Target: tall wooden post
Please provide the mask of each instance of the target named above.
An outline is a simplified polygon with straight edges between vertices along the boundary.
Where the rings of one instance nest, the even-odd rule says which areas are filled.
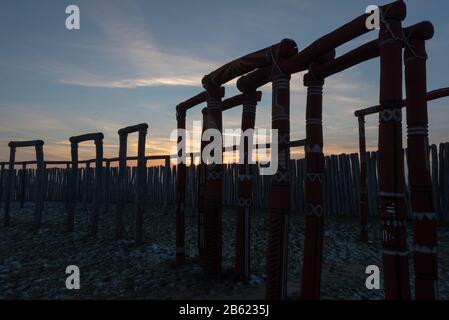
[[[143,240],[144,220],[145,203],[146,185],[146,164],[145,153],[146,139],[148,124],[146,127],[140,128],[138,132],[138,143],[137,178],[136,185],[137,193],[137,197],[135,209],[136,213],[135,228],[135,240],[136,244],[141,244]]]
[[[95,188],[94,192],[95,198],[94,207],[92,211],[91,218],[91,231],[92,235],[96,236],[98,232],[99,215],[101,207],[103,200],[102,175],[103,163],[103,139],[98,138],[94,140],[96,149],[96,156],[95,179]]]
[[[10,205],[12,189],[14,170],[15,157],[16,149],[15,147],[10,145],[10,154],[8,172],[8,173],[5,198],[4,211],[4,226],[6,227],[10,225]]]
[[[90,188],[91,174],[91,162],[87,161],[85,166],[84,173],[84,178],[83,203],[83,211],[87,211],[89,207],[89,199],[91,192]]]
[[[96,236],[98,232],[98,223],[100,210],[102,203],[103,194],[102,181],[103,153],[103,141],[104,135],[101,133],[92,133],[84,135],[76,136],[70,138],[71,146],[72,166],[71,179],[70,202],[68,212],[67,230],[70,232],[74,230],[75,214],[77,201],[78,181],[78,144],[85,141],[94,141],[96,149],[96,157],[95,161],[96,165],[95,172],[94,195],[94,206],[90,216],[90,231],[91,235]]]
[[[278,157],[278,166],[276,174],[272,177],[271,208],[268,218],[267,271],[266,284],[266,298],[269,300],[280,300],[286,298],[287,291],[288,233],[288,216],[290,208],[290,171],[289,167],[290,155],[290,76],[285,74],[280,70],[273,76],[272,87],[272,129],[278,131],[278,154],[272,154],[272,157]]]
[[[44,197],[44,187],[45,181],[44,183],[45,173],[45,166],[43,148],[43,142],[35,146],[37,167],[36,174],[36,194],[35,217],[35,230],[41,228]]]
[[[254,130],[257,103],[261,98],[256,96],[256,92],[247,93],[243,103],[243,107],[241,128],[243,136],[240,142],[240,152],[244,153],[239,155],[241,160],[243,156],[243,161],[240,160],[239,171],[239,197],[237,213],[236,236],[236,253],[235,268],[237,274],[245,278],[250,275],[250,222],[252,202],[252,175],[251,171],[252,147],[252,139],[248,142],[247,130]]]
[[[406,215],[404,194],[405,190],[404,159],[402,144],[402,114],[401,110],[402,96],[402,35],[401,21],[393,19],[387,17],[382,21],[379,34],[380,68],[380,102],[381,110],[379,114],[379,144],[378,148],[379,164],[379,211],[382,228],[382,237],[384,283],[386,300],[410,299],[406,220]]]
[[[68,211],[67,230],[68,232],[72,232],[74,230],[75,216],[76,205],[77,201],[78,181],[78,144],[74,142],[71,142],[71,167],[70,190],[70,198]]]
[[[203,160],[202,154],[207,143],[201,139],[200,146],[200,159],[198,175],[198,219],[197,223],[198,227],[198,251],[201,262],[204,257],[204,249],[205,245],[204,232],[204,226],[205,204],[206,182],[206,164]],[[207,127],[207,108],[202,108],[202,136]]]
[[[111,190],[110,186],[111,176],[111,165],[110,167],[111,162],[109,159],[105,159],[105,163],[104,182],[104,202],[103,211],[106,215],[109,209],[110,195]]]
[[[65,210],[67,210],[69,209],[70,197],[70,177],[71,179],[70,170],[70,163],[68,163],[66,164],[65,177],[65,199]]]
[[[4,183],[5,163],[1,163],[0,168],[0,204],[3,199]]]
[[[222,182],[223,173],[222,158],[220,163],[212,163],[207,165],[206,180],[205,209],[204,228],[205,245],[204,268],[206,274],[217,278],[221,274],[222,260],[222,196],[223,180]],[[207,129],[215,129],[222,135],[222,110],[221,106],[223,91],[219,88],[209,88],[207,100]],[[223,150],[222,142],[219,147]]]
[[[429,300],[438,299],[437,228],[438,220],[433,200],[432,185],[429,160],[428,126],[426,68],[427,56],[425,46],[425,41],[431,39],[434,33],[432,24],[424,21],[419,28],[411,30],[408,35],[408,44],[404,51],[406,92],[407,98],[406,108],[407,112],[407,128],[408,164],[411,189],[411,203],[413,214],[414,248],[415,298]]]
[[[171,170],[170,157],[165,158],[164,175],[164,212],[167,213],[170,205],[169,201],[170,197],[171,190],[170,189],[170,176]]]
[[[20,200],[20,208],[23,208],[24,206],[25,199],[26,195],[26,181],[27,175],[26,171],[27,169],[27,165],[25,161],[22,165],[21,180]]]
[[[116,210],[116,239],[121,239],[123,236],[124,225],[123,218],[123,214],[126,204],[126,193],[128,181],[127,174],[128,174],[128,170],[126,162],[127,158],[127,142],[128,134],[138,132],[138,145],[136,183],[136,199],[134,208],[135,210],[135,232],[134,236],[136,244],[141,244],[143,240],[143,231],[145,204],[146,184],[147,174],[145,153],[146,139],[149,124],[143,123],[137,125],[131,126],[118,130],[120,142],[119,149],[119,179],[118,183],[119,189],[119,198]]]
[[[359,205],[360,223],[360,240],[365,242],[368,241],[368,200],[367,177],[367,173],[366,169],[367,161],[366,145],[365,128],[365,116],[358,116],[359,132],[359,143],[360,165],[360,201]]]
[[[186,126],[186,112],[177,108],[178,145],[181,144],[181,148],[178,152],[178,161],[176,175],[176,263],[181,264],[185,262],[185,203],[186,177],[186,137],[180,132],[185,130]]]
[[[323,192],[324,164],[323,145],[322,112],[323,88],[324,80],[314,78],[310,72],[304,78],[304,84],[307,88],[306,125],[306,139],[307,143],[305,149],[306,168],[305,187],[305,200],[306,204],[305,225],[304,254],[301,287],[301,299],[319,299],[320,295],[321,272],[323,237],[323,217],[324,211]]]
[[[125,208],[126,202],[126,195],[127,173],[127,164],[126,160],[127,156],[127,134],[120,134],[119,137],[119,164],[118,187],[118,199],[116,209],[115,238],[118,240],[123,238],[124,225],[123,218],[123,213]]]
[[[40,140],[35,140],[31,141],[19,141],[21,142],[13,141],[9,142],[10,152],[9,170],[6,194],[4,213],[4,225],[9,227],[10,221],[10,207],[11,193],[14,171],[16,147],[30,147],[34,146],[36,151],[36,161],[37,165],[36,180],[37,180],[36,185],[35,214],[35,229],[38,230],[41,224],[41,219],[43,207],[44,177],[44,160],[43,149],[44,141]]]

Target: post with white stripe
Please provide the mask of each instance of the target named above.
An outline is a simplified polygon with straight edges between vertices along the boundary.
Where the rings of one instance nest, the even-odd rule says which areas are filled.
[[[243,104],[243,108],[241,128],[243,134],[240,141],[240,150],[244,152],[239,154],[241,160],[243,156],[243,161],[239,161],[239,195],[237,215],[236,236],[236,253],[235,268],[238,275],[246,279],[250,274],[250,223],[252,200],[252,176],[250,168],[252,161],[253,132],[255,123],[256,107],[258,99],[255,92],[247,93]],[[246,135],[251,133],[251,136]]]
[[[278,169],[276,174],[272,178],[271,207],[268,219],[268,235],[267,266],[266,289],[266,298],[269,300],[282,300],[286,298],[287,288],[287,279],[288,245],[288,216],[290,209],[290,171],[289,167],[290,155],[290,76],[285,74],[280,69],[277,74],[273,77],[272,86],[272,129],[278,131],[278,154],[271,155],[271,158],[278,156]]]
[[[402,96],[402,36],[401,21],[387,18],[382,20],[379,36],[380,64],[380,90],[379,139],[378,153],[379,159],[379,211],[382,227],[383,238],[382,243],[385,298],[389,300],[397,300],[410,299],[409,275],[407,241],[406,216],[404,193],[405,189],[404,160],[402,145],[402,114],[401,110]]]
[[[437,252],[437,215],[434,207],[429,159],[428,130],[428,118],[426,94],[427,90],[426,77],[426,64],[427,56],[424,42],[432,38],[434,31],[431,22],[423,22],[406,34],[408,39],[404,54],[407,101],[407,127],[408,163],[411,188],[411,203],[414,214],[413,226],[414,236],[414,261],[415,283],[415,299],[430,300],[438,299],[438,275]]]
[[[205,242],[203,266],[206,274],[213,277],[219,277],[222,270],[222,205],[223,171],[222,163],[215,163],[207,164],[206,177],[205,211],[204,222],[204,232]],[[217,129],[221,136],[222,130],[222,110],[221,106],[223,91],[219,88],[207,88],[208,97],[207,98],[207,129]],[[221,141],[219,147],[221,151],[223,146]]]
[[[305,200],[306,204],[305,225],[304,254],[301,287],[301,299],[311,300],[320,298],[321,268],[323,234],[323,215],[324,211],[323,194],[324,161],[323,148],[322,113],[322,98],[324,80],[315,78],[311,73],[307,73],[304,78],[304,84],[307,88],[306,123],[306,145],[305,150],[306,166],[305,189]]]

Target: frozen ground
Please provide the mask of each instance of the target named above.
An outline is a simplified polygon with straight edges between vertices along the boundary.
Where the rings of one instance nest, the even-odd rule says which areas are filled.
[[[224,275],[221,280],[208,280],[203,277],[196,255],[196,217],[188,211],[186,220],[187,262],[183,267],[177,267],[173,264],[175,248],[175,210],[170,210],[166,213],[156,208],[147,210],[145,222],[145,243],[137,247],[133,245],[131,227],[133,223],[132,210],[128,210],[127,218],[128,224],[127,239],[115,242],[113,232],[114,210],[101,215],[99,236],[95,239],[88,235],[88,213],[78,208],[76,219],[76,231],[71,234],[64,232],[66,216],[62,203],[46,203],[42,229],[38,233],[32,232],[33,204],[28,204],[21,210],[14,202],[12,213],[12,226],[7,228],[0,226],[0,299],[218,299],[262,299],[264,295],[266,237],[265,212],[255,212],[252,218],[252,261],[253,277],[245,283],[235,280],[232,273],[234,254],[234,210],[226,209],[223,214],[223,261]],[[370,221],[370,243],[357,242],[358,222],[355,218],[326,218],[324,256],[322,275],[322,299],[380,299],[384,296],[382,290],[366,290],[365,285],[365,266],[373,264],[381,266],[379,227],[376,222]],[[295,299],[298,295],[303,247],[303,217],[293,213],[290,217],[289,257],[289,297]],[[440,297],[449,300],[449,228],[440,227]],[[65,268],[69,265],[78,265],[81,273],[81,290],[67,290],[65,286]],[[409,266],[412,274],[412,259]]]

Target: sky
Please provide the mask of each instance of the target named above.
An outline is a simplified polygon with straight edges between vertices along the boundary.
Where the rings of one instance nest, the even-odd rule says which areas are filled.
[[[48,0],[1,0],[0,8],[0,161],[7,161],[9,156],[8,142],[14,140],[41,139],[45,141],[45,157],[49,160],[70,160],[69,136],[101,131],[105,134],[104,153],[106,157],[118,156],[118,128],[144,122],[149,124],[146,155],[168,154],[175,143],[170,141],[170,132],[176,128],[175,105],[202,91],[201,82],[202,77],[227,62],[243,55],[271,45],[285,38],[295,39],[300,50],[315,40],[363,13],[369,4],[381,5],[388,2],[356,0],[317,0],[239,1],[191,0],[187,1],[123,0],[86,0],[82,1]],[[358,152],[357,120],[353,115],[354,110],[378,104],[379,61],[375,59],[327,79],[324,89],[323,113],[325,154]],[[449,86],[449,60],[446,55],[449,50],[449,2],[445,0],[407,0],[408,15],[404,27],[428,19],[435,25],[435,37],[428,42],[428,90]],[[294,74],[291,81],[291,139],[303,139],[305,135],[305,113],[306,91],[302,83],[302,74]],[[429,102],[430,143],[449,142],[449,98]],[[271,128],[271,86],[262,86],[263,97],[258,106],[256,128]],[[377,115],[367,117],[366,129],[368,151],[377,149]],[[66,30],[66,7],[72,4],[80,7],[80,30]],[[240,125],[241,107],[223,113],[223,127],[238,129]],[[339,55],[377,37],[375,30],[336,49]],[[95,153],[93,143],[82,143],[79,151],[81,160],[93,158]],[[188,112],[187,128],[192,128],[192,121],[201,119],[201,105]],[[137,154],[137,134],[129,135],[128,155]],[[34,159],[33,149],[18,150],[17,160]],[[225,86],[226,98],[238,94],[233,81]],[[303,150],[292,150],[293,157],[301,157]]]

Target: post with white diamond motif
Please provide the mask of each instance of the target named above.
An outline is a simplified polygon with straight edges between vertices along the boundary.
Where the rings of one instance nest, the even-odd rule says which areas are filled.
[[[379,164],[379,212],[383,237],[382,242],[385,299],[390,300],[399,300],[410,299],[409,275],[407,241],[406,215],[404,194],[405,190],[404,157],[402,145],[402,115],[401,111],[402,95],[402,36],[401,21],[387,17],[382,21],[379,36],[380,66],[380,102],[379,125],[379,144],[378,148]]]
[[[323,234],[323,215],[324,211],[323,200],[323,180],[324,166],[323,143],[322,118],[322,97],[324,80],[315,78],[311,73],[307,73],[304,78],[304,84],[307,88],[306,123],[306,144],[305,151],[306,165],[305,188],[305,200],[306,204],[305,225],[304,254],[301,287],[301,299],[319,299],[320,295],[321,269]]]
[[[429,159],[427,98],[426,69],[427,56],[424,42],[432,38],[434,31],[431,22],[422,22],[419,28],[414,28],[407,34],[409,46],[406,46],[404,54],[406,91],[407,99],[406,107],[407,113],[407,126],[408,164],[410,177],[412,210],[414,214],[413,226],[414,236],[414,245],[415,299],[430,300],[438,299],[438,275],[437,252],[437,215],[434,207]]]
[[[287,288],[287,274],[288,216],[290,209],[290,173],[289,169],[290,151],[290,76],[282,73],[280,69],[278,74],[273,77],[272,86],[272,129],[278,131],[278,154],[271,157],[278,156],[278,169],[276,174],[272,178],[271,207],[268,219],[268,238],[267,261],[266,296],[267,300],[281,300],[286,298]]]

